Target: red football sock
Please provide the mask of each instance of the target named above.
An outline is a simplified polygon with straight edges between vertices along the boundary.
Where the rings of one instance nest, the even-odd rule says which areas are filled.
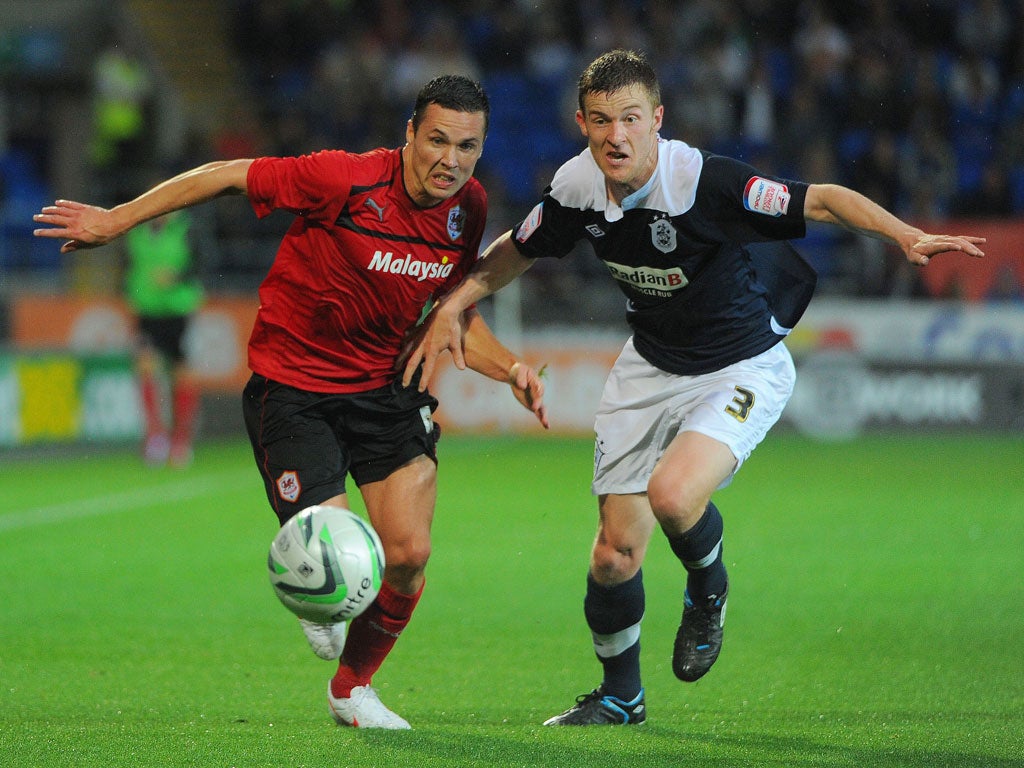
[[[385,582],[376,599],[367,610],[351,622],[348,629],[344,652],[339,662],[339,668],[331,682],[332,694],[339,699],[349,697],[353,687],[369,685],[373,676],[392,649],[402,631],[407,625],[423,591],[423,585],[416,594],[408,595],[397,592]]]
[[[143,410],[145,432],[147,437],[163,433],[164,429],[160,399],[160,387],[157,378],[150,373],[142,373],[139,377],[140,392]]]
[[[172,436],[172,443],[188,445],[192,438],[195,419],[200,400],[198,387],[191,383],[177,382],[174,387],[173,396],[173,414],[174,430]]]

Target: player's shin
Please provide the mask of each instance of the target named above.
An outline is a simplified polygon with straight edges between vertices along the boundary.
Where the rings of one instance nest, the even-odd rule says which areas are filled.
[[[601,689],[605,693],[627,701],[634,699],[642,688],[640,666],[640,626],[645,610],[645,597],[641,570],[636,575],[624,583],[608,587],[598,584],[589,573],[584,606],[587,623],[591,630],[596,654],[603,667],[604,676]]]
[[[354,687],[369,685],[373,676],[392,649],[398,638],[409,622],[423,591],[423,585],[414,595],[407,595],[397,592],[385,581],[375,602],[364,612],[350,623],[344,651],[340,660],[338,670],[331,682],[331,690],[334,696],[340,698],[348,697]]]
[[[691,599],[698,602],[714,595],[722,595],[726,589],[727,575],[723,559],[723,539],[724,523],[718,509],[713,503],[709,502],[702,516],[694,526],[680,535],[667,538],[672,550],[682,563],[687,571],[687,591]]]

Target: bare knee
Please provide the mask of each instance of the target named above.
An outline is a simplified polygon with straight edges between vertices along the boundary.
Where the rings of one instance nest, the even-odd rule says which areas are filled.
[[[656,473],[652,476],[648,486],[648,499],[653,513],[660,526],[671,534],[682,533],[689,529],[699,521],[710,499],[710,495],[702,490],[696,490],[686,483]]]
[[[648,499],[654,515],[664,531],[670,536],[682,533],[693,527],[701,518],[712,494],[736,468],[736,458],[729,447],[718,440],[693,431],[682,433],[675,438],[656,465],[648,482]]]
[[[625,542],[612,542],[600,535],[593,548],[591,559],[591,574],[598,583],[607,586],[612,586],[626,581],[633,577],[641,566],[646,546],[635,546]]]
[[[592,577],[603,586],[613,586],[631,579],[641,567],[655,522],[645,496],[641,494],[618,495],[606,494],[599,498],[599,510],[600,520],[592,551],[590,568]]]
[[[431,553],[430,542],[407,543],[399,545],[385,545],[385,567],[384,580],[397,591],[407,594],[415,594],[423,582],[426,565]]]

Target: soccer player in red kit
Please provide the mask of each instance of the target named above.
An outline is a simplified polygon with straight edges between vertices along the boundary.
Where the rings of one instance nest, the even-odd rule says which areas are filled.
[[[486,219],[486,192],[472,174],[483,147],[489,113],[487,97],[477,82],[448,74],[426,83],[417,98],[403,147],[355,154],[333,149],[299,157],[246,159],[209,163],[169,179],[130,202],[107,209],[61,199],[35,216],[38,236],[65,239],[62,253],[106,244],[146,220],[226,194],[246,194],[259,217],[281,208],[296,216],[259,291],[260,305],[248,347],[252,375],[243,394],[243,412],[254,454],[270,502],[281,523],[311,505],[347,506],[346,475],[351,475],[385,548],[385,581],[375,603],[348,626],[302,622],[308,641],[321,658],[341,658],[327,691],[331,714],[339,723],[358,727],[409,728],[409,723],[382,704],[370,681],[408,622],[422,592],[435,504],[438,427],[431,418],[438,401],[415,385],[403,387],[395,366],[404,344],[435,300],[460,282],[477,259]],[[467,366],[511,386],[514,396],[548,427],[542,384],[533,368],[520,361],[496,339],[474,308],[463,315]]]

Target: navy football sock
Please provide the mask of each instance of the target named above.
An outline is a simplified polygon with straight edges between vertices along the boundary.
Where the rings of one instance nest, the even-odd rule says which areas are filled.
[[[709,502],[700,520],[689,530],[678,536],[667,538],[673,551],[683,564],[688,573],[687,588],[691,599],[698,602],[712,595],[721,595],[725,590],[727,579],[722,553],[722,544],[724,525],[722,518],[716,506]]]
[[[645,608],[645,597],[641,570],[634,577],[624,583],[608,587],[598,584],[588,572],[587,589],[584,604],[585,616],[592,633],[596,655],[603,665],[604,673],[602,687],[605,693],[630,702],[641,691],[640,656],[640,624]]]

